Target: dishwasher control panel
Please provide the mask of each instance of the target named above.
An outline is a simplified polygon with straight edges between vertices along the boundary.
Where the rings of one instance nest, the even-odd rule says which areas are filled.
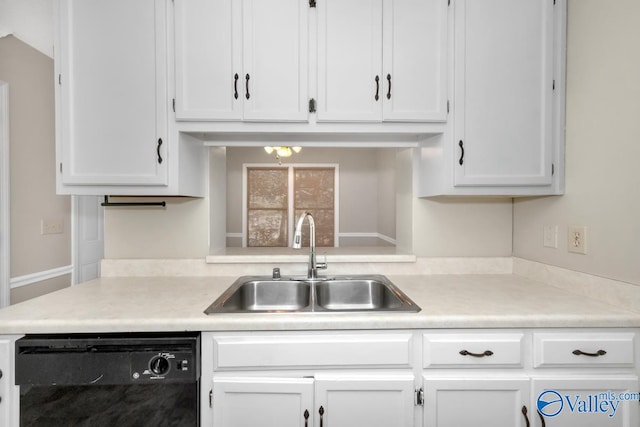
[[[180,351],[176,352],[166,351],[159,351],[153,353],[147,352],[135,353],[131,354],[131,379],[136,382],[189,379],[195,379],[196,367],[194,356],[191,352]]]
[[[110,334],[28,335],[16,341],[16,385],[103,385],[142,383],[175,382],[192,382],[199,380],[200,333],[144,333]]]

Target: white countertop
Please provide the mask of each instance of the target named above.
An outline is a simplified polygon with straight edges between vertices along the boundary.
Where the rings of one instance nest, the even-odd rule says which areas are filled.
[[[294,330],[349,329],[476,328],[582,327],[640,327],[640,312],[634,312],[517,275],[507,274],[479,274],[475,275],[387,275],[390,279],[423,309],[417,313],[302,313],[228,314],[204,315],[204,310],[237,278],[229,276],[205,277],[105,277],[56,292],[0,310],[0,334],[47,333],[165,331]]]

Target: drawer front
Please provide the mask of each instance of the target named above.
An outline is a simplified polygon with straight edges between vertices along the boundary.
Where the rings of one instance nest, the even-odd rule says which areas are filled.
[[[613,332],[607,333],[600,332],[596,333],[540,333],[534,334],[534,367],[573,366],[592,366],[633,367],[635,358],[634,333],[623,333]]]
[[[423,364],[423,368],[470,367],[477,368],[503,366],[522,367],[522,344],[524,335],[519,333],[511,334],[423,334]]]
[[[412,334],[324,334],[300,336],[292,335],[275,335],[243,335],[217,336],[213,337],[214,369],[254,369],[319,367],[317,366],[338,367],[348,366],[367,367],[381,366],[412,367]]]

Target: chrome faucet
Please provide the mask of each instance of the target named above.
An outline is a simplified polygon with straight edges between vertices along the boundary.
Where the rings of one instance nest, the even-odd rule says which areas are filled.
[[[296,225],[291,248],[300,249],[302,242],[302,226],[305,218],[308,218],[310,234],[310,251],[308,265],[308,270],[307,279],[316,279],[318,276],[317,269],[327,269],[327,263],[325,262],[318,263],[316,260],[315,245],[315,223],[312,215],[308,212],[304,212],[299,218]]]

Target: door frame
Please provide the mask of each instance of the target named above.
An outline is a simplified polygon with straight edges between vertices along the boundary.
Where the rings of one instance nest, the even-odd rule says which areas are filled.
[[[0,80],[0,308],[10,305],[10,187],[9,130],[9,84]]]

